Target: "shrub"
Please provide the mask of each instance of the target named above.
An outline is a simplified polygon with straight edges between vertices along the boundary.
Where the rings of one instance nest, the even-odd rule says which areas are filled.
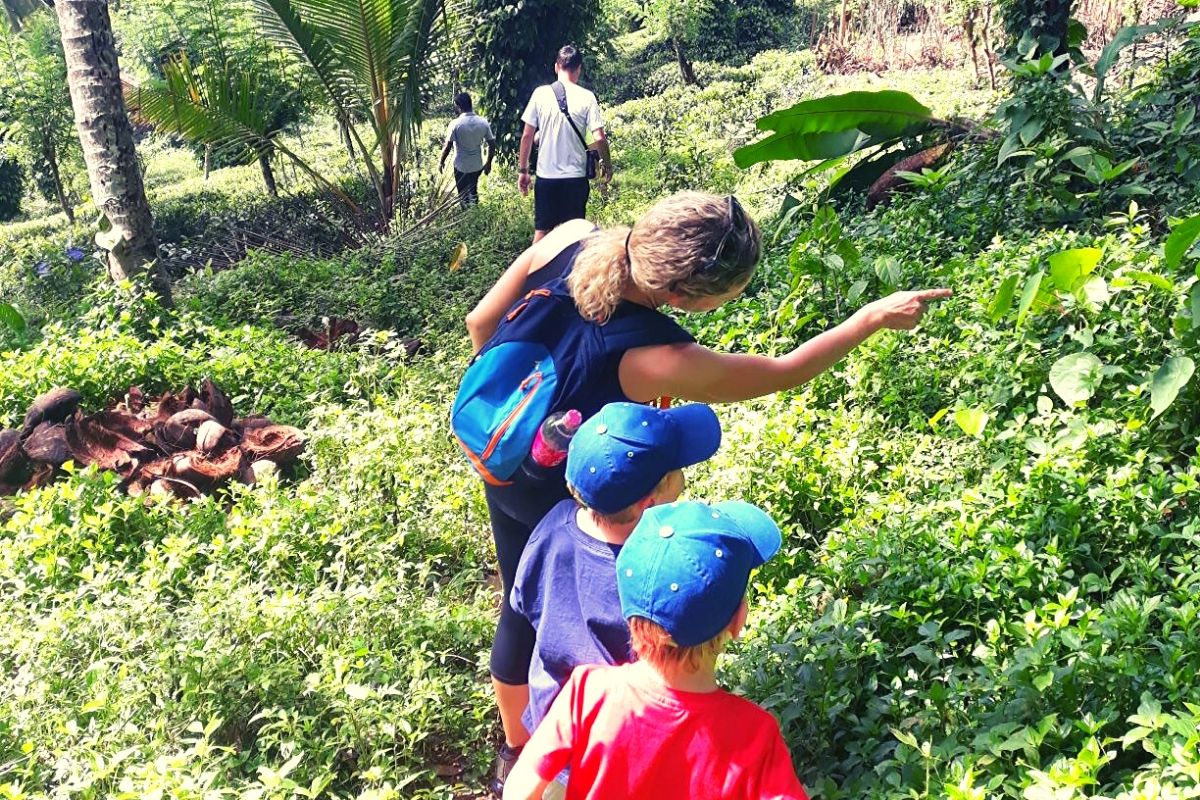
[[[0,221],[8,221],[14,219],[20,214],[23,189],[23,172],[19,163],[16,159],[0,155]]]

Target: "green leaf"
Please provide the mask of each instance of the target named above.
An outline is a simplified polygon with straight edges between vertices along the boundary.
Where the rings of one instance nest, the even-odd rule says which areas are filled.
[[[1089,304],[1095,308],[1097,308],[1107,302],[1110,298],[1110,294],[1107,282],[1104,278],[1098,275],[1091,275],[1085,281],[1078,291],[1079,296]]]
[[[1099,102],[1102,97],[1107,73],[1116,62],[1122,49],[1162,29],[1169,20],[1164,20],[1154,24],[1127,26],[1119,29],[1107,45],[1103,49],[1094,66],[1094,72],[1096,83],[1093,93],[1093,102]]]
[[[1093,396],[1103,377],[1103,365],[1095,355],[1085,351],[1065,356],[1057,361],[1050,369],[1049,376],[1051,387],[1055,392],[1068,406],[1072,406]]]
[[[943,407],[927,420],[928,423],[935,432],[938,430],[938,424],[941,420],[950,410],[948,407]]]
[[[1164,245],[1164,261],[1169,270],[1176,268],[1200,236],[1200,214],[1185,220],[1173,228]]]
[[[988,316],[992,323],[996,323],[1006,315],[1012,307],[1016,286],[1019,276],[1015,274],[1004,279],[988,307]]]
[[[1040,271],[1026,280],[1018,306],[1018,310],[1016,323],[1016,327],[1019,328],[1023,325],[1029,311],[1038,295],[1041,284],[1045,276],[1045,271]]]
[[[964,433],[977,438],[981,438],[989,420],[987,412],[980,408],[964,408],[956,409],[953,417],[956,424]]]
[[[1007,160],[1012,157],[1022,155],[1029,155],[1033,152],[1027,149],[1023,149],[1019,138],[1015,135],[1009,135],[1002,143],[997,156],[997,166],[1001,165]]]
[[[744,169],[757,163],[778,160],[805,160],[830,159],[848,154],[863,148],[871,141],[870,137],[855,129],[845,131],[818,133],[791,132],[784,134],[774,134],[764,139],[738,149],[733,153],[737,167]]]
[[[773,131],[772,135],[734,151],[735,164],[744,169],[756,163],[772,160],[812,160],[833,158],[875,144],[920,132],[928,128],[931,117],[931,111],[906,93],[892,90],[873,92],[859,91],[807,100],[760,118],[756,124],[759,130]]]
[[[874,270],[879,281],[885,286],[891,288],[898,286],[901,278],[901,265],[899,259],[892,256],[880,256],[875,259],[874,264]]]
[[[1102,251],[1097,248],[1085,247],[1066,250],[1052,254],[1048,259],[1050,266],[1050,277],[1055,287],[1064,292],[1073,292],[1082,280],[1094,270],[1102,255]]]
[[[1052,684],[1054,676],[1053,670],[1049,670],[1034,677],[1032,681],[1033,685],[1039,692],[1043,692]]]
[[[7,303],[0,303],[0,322],[10,329],[18,335],[24,335],[27,329],[27,324],[25,319],[21,313],[11,304]]]
[[[1200,281],[1192,285],[1190,296],[1190,304],[1192,327],[1194,329],[1200,328]]]
[[[1174,289],[1176,283],[1168,278],[1145,271],[1141,270],[1130,270],[1123,273],[1124,283],[1131,281],[1146,284],[1162,290],[1170,292]]]
[[[906,92],[891,90],[875,91],[856,91],[806,100],[761,118],[755,123],[758,129],[781,133],[792,132],[826,132],[856,129],[873,136],[902,136],[912,127],[931,119],[931,111]]]
[[[1187,384],[1194,372],[1195,366],[1191,358],[1184,356],[1168,357],[1152,377],[1150,384],[1152,418],[1157,417],[1174,402],[1183,386]]]
[[[895,738],[899,741],[915,749],[919,749],[920,746],[915,736],[909,733],[900,730],[894,727],[889,727],[889,729]]]

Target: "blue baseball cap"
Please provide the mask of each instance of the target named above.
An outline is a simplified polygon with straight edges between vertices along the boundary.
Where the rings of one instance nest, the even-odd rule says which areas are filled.
[[[754,505],[739,501],[730,501],[709,505],[699,502],[678,502],[648,509],[616,559],[618,589],[625,618],[639,616],[663,626],[680,647],[696,646],[714,638],[730,623],[744,597],[750,572],[774,556],[781,547],[781,532],[770,516]]]
[[[720,425],[714,411],[705,404],[688,404],[664,410],[641,404],[619,402],[606,405],[578,429],[569,445],[565,477],[585,505],[601,513],[612,514],[627,508],[648,495],[669,472],[704,461],[717,452],[721,439]]]

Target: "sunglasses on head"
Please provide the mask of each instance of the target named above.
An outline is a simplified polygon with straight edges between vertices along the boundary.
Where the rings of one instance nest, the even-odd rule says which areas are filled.
[[[729,242],[731,235],[740,230],[744,230],[747,225],[747,218],[743,208],[735,196],[729,194],[727,198],[728,212],[728,226],[719,241],[711,259],[693,272],[692,276],[701,275],[711,272],[723,261],[724,250]],[[671,285],[671,290],[675,291],[683,280],[677,280]]]

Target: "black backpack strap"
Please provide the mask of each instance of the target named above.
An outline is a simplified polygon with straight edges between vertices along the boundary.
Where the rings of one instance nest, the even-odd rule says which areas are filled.
[[[550,85],[556,98],[559,109],[578,138],[586,153],[588,147],[586,140],[582,133],[578,129],[569,113],[566,96],[565,88],[559,80]]]

